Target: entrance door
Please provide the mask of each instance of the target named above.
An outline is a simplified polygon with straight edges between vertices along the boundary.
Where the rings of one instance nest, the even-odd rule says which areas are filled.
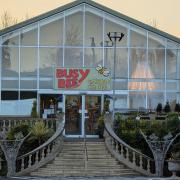
[[[65,123],[66,121],[65,130],[65,135],[71,137],[83,137],[84,135],[85,134],[92,137],[93,136],[97,136],[97,128],[98,126],[97,121],[101,113],[101,98],[100,96],[80,95],[66,95],[65,108]]]

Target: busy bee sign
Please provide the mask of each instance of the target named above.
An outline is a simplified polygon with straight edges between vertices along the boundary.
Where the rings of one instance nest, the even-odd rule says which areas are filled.
[[[95,68],[63,68],[59,67],[55,68],[54,81],[54,89],[71,90],[87,90],[85,91],[92,90],[96,91],[111,90],[112,85],[111,84],[111,82],[110,71],[106,68],[100,65],[99,65]]]

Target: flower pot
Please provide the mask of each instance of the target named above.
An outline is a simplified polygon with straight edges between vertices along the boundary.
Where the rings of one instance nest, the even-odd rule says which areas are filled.
[[[172,176],[175,177],[176,177],[176,172],[180,171],[180,160],[169,160],[168,163],[168,167],[169,171],[173,172],[172,173]]]

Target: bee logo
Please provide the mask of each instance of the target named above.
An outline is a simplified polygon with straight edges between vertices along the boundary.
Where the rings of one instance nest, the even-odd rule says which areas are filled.
[[[104,75],[106,77],[107,77],[111,74],[110,73],[107,69],[108,68],[103,67],[100,65],[99,64],[96,68],[96,70],[97,70],[99,74]]]

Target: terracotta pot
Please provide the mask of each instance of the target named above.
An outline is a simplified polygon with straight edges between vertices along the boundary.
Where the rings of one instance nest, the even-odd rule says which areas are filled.
[[[180,171],[180,160],[169,160],[168,163],[168,167],[169,171],[173,172],[172,173],[172,176],[175,177],[176,177],[176,172]]]

